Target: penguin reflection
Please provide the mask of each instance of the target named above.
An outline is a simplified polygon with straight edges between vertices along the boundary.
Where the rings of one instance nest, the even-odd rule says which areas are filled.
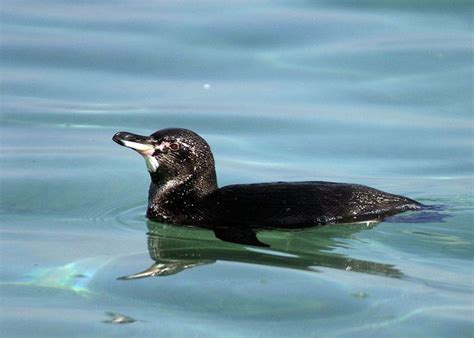
[[[222,236],[202,228],[178,226],[148,221],[148,248],[150,256],[154,262],[147,270],[118,278],[122,280],[130,280],[154,276],[169,276],[190,269],[220,261],[230,261],[254,264],[258,264],[317,272],[319,267],[327,267],[388,276],[398,278],[403,274],[391,265],[354,259],[333,251],[339,247],[343,247],[343,240],[350,238],[356,233],[375,225],[357,224],[308,229],[297,231],[281,231],[275,230],[258,233],[262,240],[260,247],[242,245],[242,237],[249,235],[235,232],[226,232],[224,241],[217,238]]]

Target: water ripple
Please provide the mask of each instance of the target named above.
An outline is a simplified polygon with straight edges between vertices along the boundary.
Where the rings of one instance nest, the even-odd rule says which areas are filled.
[[[145,214],[146,202],[134,200],[126,200],[100,206],[98,210],[91,211],[92,215],[86,218],[93,223],[110,225],[112,231],[138,232],[143,233],[145,228],[146,220]]]

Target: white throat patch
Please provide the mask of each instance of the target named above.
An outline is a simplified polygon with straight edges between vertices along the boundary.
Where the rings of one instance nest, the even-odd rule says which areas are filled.
[[[146,163],[147,168],[150,173],[155,173],[159,166],[159,164],[155,157],[151,156],[143,155],[144,158]]]
[[[154,146],[150,144],[144,144],[136,142],[124,140],[122,140],[123,145],[129,148],[133,149],[143,156],[145,160],[147,168],[150,173],[155,173],[159,166],[159,164],[155,157],[151,156],[154,154],[155,150]]]

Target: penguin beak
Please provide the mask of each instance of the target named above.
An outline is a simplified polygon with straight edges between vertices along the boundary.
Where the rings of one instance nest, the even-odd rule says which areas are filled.
[[[112,140],[120,145],[133,149],[139,153],[143,156],[152,156],[155,150],[155,148],[150,142],[148,137],[127,132],[118,132],[113,136]]]

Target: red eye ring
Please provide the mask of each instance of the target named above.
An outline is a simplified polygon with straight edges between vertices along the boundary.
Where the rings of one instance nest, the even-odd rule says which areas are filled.
[[[174,151],[175,151],[179,150],[180,146],[179,143],[170,143],[169,146],[170,149]]]

